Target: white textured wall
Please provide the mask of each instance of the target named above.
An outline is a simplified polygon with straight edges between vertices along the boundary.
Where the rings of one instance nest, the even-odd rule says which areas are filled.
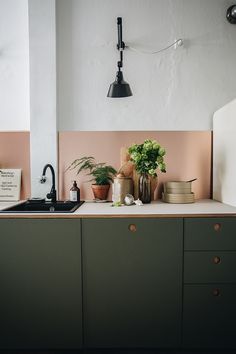
[[[0,0],[0,131],[6,131],[29,130],[30,123],[29,106],[29,53],[28,12],[28,0]]]
[[[57,53],[58,75],[58,110],[59,130],[212,130],[212,116],[215,111],[236,96],[235,64],[236,60],[236,25],[230,25],[225,18],[226,9],[232,4],[232,0],[65,0],[57,0]],[[124,55],[124,79],[129,82],[133,92],[133,97],[122,99],[110,99],[106,97],[108,87],[115,77],[118,54],[116,49],[117,37],[116,16],[123,16],[123,39],[126,44],[149,50],[161,48],[171,43],[177,38],[184,38],[184,47],[177,50],[172,49],[156,56],[140,54],[125,50]]]
[[[42,173],[44,166],[48,163],[52,164],[57,174],[57,128],[56,105],[56,44],[55,21],[55,0],[29,0],[29,37],[30,59],[30,128],[31,132],[30,137],[31,159],[31,191],[32,197],[45,197],[51,186],[51,173],[47,170],[47,175],[49,178],[45,184],[39,184],[39,177]]]

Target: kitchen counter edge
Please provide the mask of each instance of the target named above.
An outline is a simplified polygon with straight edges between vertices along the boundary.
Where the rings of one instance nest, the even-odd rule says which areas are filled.
[[[216,201],[209,199],[199,200],[191,204],[171,204],[165,203],[159,200],[150,204],[146,204],[142,206],[133,206],[111,207],[111,203],[85,203],[73,213],[5,213],[0,213],[0,219],[20,219],[18,218],[25,219],[31,218],[38,219],[45,219],[49,218],[54,219],[63,219],[86,218],[177,218],[182,217],[186,218],[195,217],[236,217],[236,207],[232,206]],[[0,212],[4,208],[3,203],[0,203]],[[19,202],[15,202],[15,204],[19,204]]]

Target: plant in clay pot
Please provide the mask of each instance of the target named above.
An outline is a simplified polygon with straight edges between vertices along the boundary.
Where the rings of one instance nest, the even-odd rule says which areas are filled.
[[[90,156],[88,157],[84,157],[74,160],[68,168],[67,170],[77,169],[77,175],[83,171],[89,172],[86,174],[93,177],[88,181],[93,181],[96,182],[92,184],[92,188],[95,199],[106,200],[109,191],[110,185],[117,171],[110,165],[108,165],[105,163],[96,163],[95,158]]]

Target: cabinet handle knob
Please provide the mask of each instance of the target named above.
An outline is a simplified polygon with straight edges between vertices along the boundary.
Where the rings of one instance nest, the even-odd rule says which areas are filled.
[[[134,232],[136,232],[137,228],[135,224],[130,224],[128,227],[129,231]]]
[[[213,263],[216,264],[222,263],[221,262],[221,258],[217,256],[216,255],[213,259]]]
[[[221,296],[220,289],[216,288],[215,289],[214,288],[212,292],[213,296],[220,296],[220,294]]]
[[[220,230],[221,228],[221,224],[219,223],[215,223],[214,225],[214,229],[216,232]]]

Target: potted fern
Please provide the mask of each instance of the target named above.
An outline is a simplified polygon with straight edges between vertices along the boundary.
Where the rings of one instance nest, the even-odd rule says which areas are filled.
[[[84,171],[88,172],[87,175],[93,177],[88,181],[95,181],[92,185],[93,194],[95,199],[106,200],[110,186],[110,184],[113,180],[114,177],[117,172],[112,166],[105,163],[96,163],[95,158],[90,156],[88,157],[84,157],[74,160],[68,168],[67,170],[72,170],[77,169],[77,175]]]

